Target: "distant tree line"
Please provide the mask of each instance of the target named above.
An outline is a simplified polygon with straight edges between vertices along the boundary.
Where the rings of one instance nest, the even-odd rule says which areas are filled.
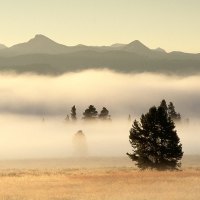
[[[83,113],[83,115],[82,119],[88,121],[90,120],[91,121],[99,119],[101,120],[108,121],[112,120],[111,119],[111,115],[110,117],[109,110],[105,107],[104,106],[100,112],[99,114],[98,112],[94,105],[90,105]],[[65,119],[66,121],[70,121],[71,118],[71,121],[76,121],[78,119],[77,116],[77,110],[75,104],[73,107],[72,105],[70,116],[70,118],[68,114],[67,117]]]
[[[82,119],[87,121],[90,120],[95,120],[99,119],[102,120],[107,121],[111,120],[111,116],[108,109],[105,107],[103,107],[99,114],[98,112],[94,105],[89,105],[89,107],[83,112],[83,116]],[[174,104],[171,102],[167,105],[166,101],[163,99],[161,102],[160,106],[164,108],[164,109],[168,115],[172,120],[177,122],[181,120],[181,114],[176,112]],[[77,121],[78,117],[77,116],[77,110],[75,105],[73,105],[71,109],[70,115],[67,115],[65,119],[67,121]],[[131,116],[129,113],[128,117],[128,121],[132,121]]]

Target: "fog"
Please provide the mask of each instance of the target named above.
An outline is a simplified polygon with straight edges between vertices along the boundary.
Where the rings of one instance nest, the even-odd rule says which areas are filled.
[[[93,70],[88,70],[83,72],[71,73],[56,77],[48,76],[42,76],[27,74],[22,75],[10,74],[0,74],[0,159],[50,158],[62,158],[76,156],[73,141],[74,136],[78,130],[82,130],[85,135],[87,147],[87,156],[125,156],[126,152],[131,152],[131,147],[128,139],[131,122],[128,121],[128,115],[131,114],[132,119],[139,118],[142,113],[147,112],[150,106],[154,105],[158,105],[163,98],[174,103],[177,111],[181,113],[183,119],[182,123],[177,125],[176,129],[183,145],[183,151],[187,154],[200,154],[200,149],[199,145],[200,139],[200,108],[199,104],[200,100],[200,76],[183,77],[148,74],[121,74],[106,70],[97,71]],[[110,112],[112,120],[110,123],[96,122],[98,123],[87,123],[81,120],[83,111],[91,104],[95,105],[98,111],[105,105]],[[76,105],[79,119],[76,123],[67,122],[63,121],[73,105]],[[183,123],[189,117],[189,123]]]
[[[159,104],[164,97],[167,101],[173,101],[177,109],[185,118],[196,117],[200,118],[200,108],[199,104],[200,100],[200,76],[181,77],[150,74],[121,74],[106,70],[97,71],[93,70],[88,70],[83,72],[71,73],[55,77],[48,76],[28,75],[0,74],[0,113],[6,113],[30,115],[52,115],[56,116],[61,115],[65,115],[69,112],[72,105],[76,105],[78,114],[81,117],[83,111],[89,104],[94,104],[99,111],[105,105],[115,117],[123,115],[127,117],[129,113],[135,116],[139,116],[141,112],[145,112],[150,106]]]
[[[126,156],[126,152],[131,152],[131,146],[128,139],[129,134],[129,130],[131,127],[131,123],[126,120],[121,120],[117,119],[110,122],[104,122],[88,123],[81,121],[75,123],[65,122],[60,118],[50,118],[43,122],[39,119],[34,117],[16,116],[5,115],[0,118],[1,129],[0,134],[0,159],[15,159],[38,158],[56,158],[75,157],[79,156],[77,153],[77,148],[74,144],[74,137],[78,130],[83,130],[86,139],[87,149],[87,154],[83,155],[83,152],[79,152],[81,156]],[[199,137],[200,127],[198,123],[193,123],[187,124],[181,124],[177,125],[177,129],[185,154],[200,154]]]

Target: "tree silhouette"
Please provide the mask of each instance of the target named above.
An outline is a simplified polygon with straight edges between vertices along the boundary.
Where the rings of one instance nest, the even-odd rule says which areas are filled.
[[[110,120],[109,110],[108,112],[107,108],[103,107],[99,115],[99,118],[103,120]]]
[[[86,137],[82,130],[79,130],[74,136],[73,140],[74,148],[74,153],[75,153],[74,155],[79,157],[83,157],[87,156],[87,153],[88,151]]]
[[[90,105],[85,111],[83,114],[83,119],[88,120],[93,120],[97,118],[98,113],[96,109],[93,105]]]
[[[161,170],[170,169],[178,169],[181,165],[180,161],[183,155],[182,149],[182,145],[180,144],[180,140],[175,129],[175,125],[162,105],[157,108],[155,106],[149,109],[149,112],[146,114],[141,116],[140,122],[135,120],[130,131],[129,139],[133,149],[133,154],[126,153],[133,161],[135,161],[137,166],[141,169],[146,169],[148,168]]]
[[[75,104],[71,109],[71,119],[74,121],[78,120],[77,119],[76,109]]]
[[[167,104],[165,99],[163,99],[160,104],[160,106],[164,108],[164,109],[168,114],[168,109]]]
[[[167,104],[165,100],[162,100],[160,106],[164,108],[167,113],[169,117],[171,117],[172,120],[176,121],[180,121],[181,119],[181,115],[175,111],[175,107],[171,101],[167,107]]]
[[[181,115],[175,111],[175,107],[171,101],[168,106],[168,113],[172,120],[176,121],[180,121],[181,119]]]

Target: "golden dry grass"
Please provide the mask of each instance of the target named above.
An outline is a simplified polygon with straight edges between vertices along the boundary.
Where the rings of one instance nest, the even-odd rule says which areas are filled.
[[[107,168],[95,168],[51,169],[45,169],[47,170],[37,169],[33,170],[29,169],[24,169],[0,170],[0,200],[24,200],[28,199],[33,200],[196,200],[200,199],[200,168],[197,167],[184,169],[183,171],[171,172],[143,171],[139,171],[133,168],[127,167],[111,167]]]

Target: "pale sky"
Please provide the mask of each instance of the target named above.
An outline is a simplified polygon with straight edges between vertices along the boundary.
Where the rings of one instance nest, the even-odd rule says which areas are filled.
[[[43,34],[60,43],[67,45],[76,45],[81,43],[88,45],[109,45],[115,43],[129,43],[134,40],[139,40],[151,48],[161,47],[168,51],[179,50],[189,52],[200,52],[200,0],[0,0],[0,43],[10,46],[14,44],[27,41],[36,34]]]

